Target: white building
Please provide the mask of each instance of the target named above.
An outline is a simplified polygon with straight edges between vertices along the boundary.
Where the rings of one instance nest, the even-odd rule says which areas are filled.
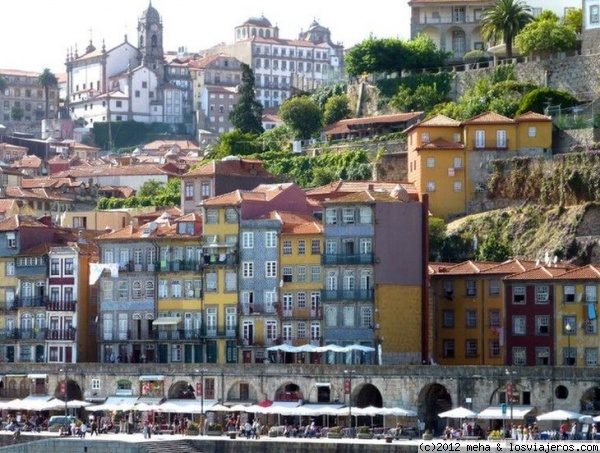
[[[68,82],[67,87],[67,101],[71,120],[83,120],[87,128],[93,127],[94,122],[117,121],[135,121],[147,123],[158,122],[178,124],[183,122],[183,90],[175,84],[165,82],[163,40],[163,28],[160,16],[155,8],[149,5],[138,21],[138,48],[128,42],[126,37],[124,42],[109,50],[103,46],[99,51],[94,47],[91,41],[83,55],[71,54],[66,62]]]

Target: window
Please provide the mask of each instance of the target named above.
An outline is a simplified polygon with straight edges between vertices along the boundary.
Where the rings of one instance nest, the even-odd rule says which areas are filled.
[[[546,365],[550,365],[550,349],[547,347],[537,347],[536,350],[536,365],[540,365],[542,366]]]
[[[454,328],[454,310],[443,310],[443,320],[442,320],[444,329],[445,328]]]
[[[595,319],[586,319],[585,324],[585,333],[587,334],[591,334],[595,335],[598,333],[597,324],[597,318]]]
[[[592,366],[594,367],[598,365],[598,349],[596,348],[585,348],[585,353],[584,351],[585,359],[585,366]]]
[[[490,340],[489,343],[489,354],[490,358],[496,358],[500,357],[500,344],[499,340]]]
[[[597,301],[597,289],[595,285],[586,285],[585,288],[585,301],[589,303],[596,303]]]
[[[206,291],[209,292],[216,292],[217,290],[217,286],[218,282],[217,277],[217,273],[215,272],[207,272],[206,275]]]
[[[101,379],[91,379],[91,386],[92,390],[100,390],[101,388]]]
[[[475,339],[467,339],[465,342],[465,356],[468,357],[477,357],[478,353],[477,352],[477,340]]]
[[[518,335],[525,335],[526,333],[526,317],[524,316],[513,316],[513,334]]]
[[[11,276],[15,275],[15,263],[13,262],[7,262],[5,266],[5,272],[7,276]]]
[[[453,167],[456,169],[462,169],[463,167],[463,162],[462,157],[454,157],[453,160]]]
[[[475,148],[485,148],[485,131],[481,130],[477,130],[476,132],[475,130]]]
[[[201,185],[201,195],[203,198],[207,198],[210,197],[210,183],[208,182],[202,182]]]
[[[549,297],[549,289],[548,285],[537,285],[536,288],[536,303],[548,303]]]
[[[55,276],[60,275],[60,260],[56,258],[52,258],[50,264],[50,274],[51,276]]]
[[[589,15],[589,20],[590,24],[599,24],[600,22],[600,6],[598,5],[592,5],[590,6]]]
[[[282,270],[282,280],[287,283],[293,282],[293,271],[292,267],[283,267]]]
[[[171,290],[172,292],[171,297],[176,298],[181,298],[182,296],[182,288],[181,281],[179,280],[173,280],[171,284]]]
[[[435,166],[435,157],[428,157],[426,163],[427,168],[434,168]]]
[[[265,246],[268,248],[273,248],[277,247],[277,234],[275,231],[265,232]]]
[[[305,255],[306,253],[306,242],[304,239],[300,239],[297,244],[298,250],[298,255]]]
[[[129,291],[128,288],[129,288],[127,280],[119,280],[118,283],[118,298],[121,300],[127,300],[129,295]]]
[[[506,130],[497,130],[496,133],[496,144],[497,148],[507,148],[507,134]]]
[[[184,189],[185,199],[188,200],[193,200],[194,196],[194,183],[191,181],[186,181],[185,184]]]
[[[230,224],[234,224],[237,223],[237,213],[236,209],[232,208],[227,208],[225,211],[225,222]]]
[[[575,286],[573,285],[565,285],[563,288],[563,299],[564,303],[568,303],[575,302]]]
[[[565,347],[567,348],[563,348],[563,365],[569,366],[573,366],[576,365],[577,359],[576,354],[577,356],[577,348],[575,347]]]
[[[450,339],[446,339],[444,340],[443,341],[443,357],[448,358],[454,358],[455,354],[455,345],[454,340]]]
[[[500,293],[500,281],[495,279],[489,281],[489,294],[492,295],[499,295]]]
[[[217,224],[219,220],[218,215],[218,210],[214,209],[207,209],[206,212],[206,223],[209,224]]]
[[[304,292],[298,292],[297,295],[297,308],[300,309],[305,309],[306,307],[306,293]]]
[[[342,215],[343,223],[348,224],[354,224],[355,222],[355,216],[354,218],[355,213],[353,208],[343,208]]]
[[[473,279],[467,279],[466,282],[466,295],[470,297],[472,297],[476,296],[476,281]]]
[[[359,223],[364,224],[372,224],[372,208],[363,206],[359,208]]]
[[[343,326],[346,327],[354,327],[355,323],[355,307],[353,306],[344,306],[343,309]]]
[[[253,248],[254,246],[254,233],[252,232],[243,232],[242,235],[242,248],[249,249]]]
[[[311,242],[311,254],[314,255],[319,255],[321,252],[321,248],[320,250],[321,243],[320,239],[312,239]]]
[[[325,210],[325,223],[329,225],[333,225],[337,224],[337,210],[332,208],[329,208]]]
[[[453,186],[454,193],[455,192],[462,192],[462,181],[454,181]]]
[[[466,321],[466,327],[469,328],[475,328],[477,325],[477,311],[472,309],[468,309],[470,310],[467,310],[465,315]]]
[[[297,267],[297,282],[306,282],[306,266],[305,266],[302,265]]]
[[[283,241],[282,250],[283,255],[292,255],[292,241],[288,239],[287,239]]]
[[[306,323],[304,322],[298,322],[297,327],[297,338],[306,338]]]
[[[427,192],[435,192],[436,188],[435,182],[433,181],[428,181],[427,184],[426,188]]]
[[[532,138],[536,137],[537,133],[537,130],[535,126],[532,126],[528,127],[528,137]]]
[[[550,320],[549,316],[545,315],[539,315],[535,317],[536,329],[536,334],[539,335],[548,335],[550,332]]]
[[[562,326],[563,326],[562,330],[562,334],[565,335],[575,335],[577,332],[576,316],[564,316],[563,319]]]
[[[277,262],[275,261],[266,261],[265,264],[266,278],[277,278]]]
[[[10,248],[16,248],[16,236],[14,232],[7,232],[6,235],[7,243],[7,247]]]
[[[254,278],[254,262],[249,261],[251,262],[243,262],[242,265],[243,272],[242,273],[243,278]]]
[[[319,266],[311,266],[311,282],[320,282],[321,280],[321,267]]]
[[[423,132],[421,135],[421,139],[422,143],[429,143],[430,141],[430,134],[427,132]]]
[[[371,328],[373,324],[372,313],[372,307],[361,307],[360,310],[360,327],[363,328]]]
[[[337,307],[335,306],[327,306],[325,309],[325,325],[329,327],[336,327],[337,325]]]
[[[523,286],[517,286],[513,287],[513,304],[525,304],[525,287]]]
[[[526,365],[526,348],[524,347],[515,347],[512,349],[512,353],[513,359],[512,364],[516,366],[521,366]]]

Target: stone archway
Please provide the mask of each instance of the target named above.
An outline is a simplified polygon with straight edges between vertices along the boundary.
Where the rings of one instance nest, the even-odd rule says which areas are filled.
[[[274,397],[274,401],[293,401],[304,400],[303,393],[298,385],[294,383],[287,383],[280,386],[276,391]]]
[[[431,430],[436,434],[443,432],[445,420],[441,419],[437,414],[451,409],[453,405],[451,396],[446,387],[437,383],[433,383],[424,387],[419,394],[418,399],[418,414],[419,420],[425,424],[425,429]]]
[[[183,380],[174,383],[170,386],[168,392],[167,397],[169,400],[174,399],[196,399],[196,390],[192,384],[193,383]]]
[[[584,392],[580,401],[580,412],[591,415],[595,415],[600,414],[600,387],[596,386],[591,388],[590,388]]]
[[[244,403],[252,401],[258,401],[259,397],[258,391],[254,385],[250,382],[246,380],[240,380],[234,382],[227,391],[226,401],[231,402],[235,402]]]
[[[75,380],[67,379],[66,391],[67,399],[68,401],[75,400],[83,400],[83,393],[80,386]],[[54,393],[54,397],[61,400],[65,400],[64,385],[65,380],[61,380],[55,388]]]
[[[361,384],[357,386],[353,390],[350,398],[352,406],[361,408],[370,406],[379,407],[383,407],[383,398],[381,393],[377,387],[372,384],[366,383],[368,384]],[[380,415],[374,417],[368,416],[360,416],[356,418],[356,426],[371,425],[372,421],[376,425],[382,425],[383,417]]]

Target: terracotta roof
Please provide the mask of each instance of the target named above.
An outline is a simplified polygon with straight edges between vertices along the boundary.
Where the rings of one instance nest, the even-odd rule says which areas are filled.
[[[565,273],[568,270],[564,267],[554,267],[538,266],[532,269],[505,277],[504,280],[514,280],[518,281],[531,280],[551,280]]]
[[[460,143],[451,142],[446,140],[442,138],[438,138],[430,142],[424,143],[423,145],[416,148],[418,150],[444,149],[456,150],[459,149],[464,149],[464,145]]]
[[[12,166],[18,168],[38,168],[42,166],[42,160],[38,157],[34,155],[28,155],[21,158],[21,159],[16,161],[12,163]]]
[[[103,167],[77,167],[62,171],[54,175],[56,177],[86,177],[120,175],[118,176],[135,175],[161,175],[176,176],[176,175],[168,172],[161,168],[161,166],[152,164],[141,164],[139,165],[111,166],[107,165]]]
[[[467,125],[482,124],[513,124],[516,122],[509,118],[494,112],[489,111],[480,114],[465,121],[461,124]]]
[[[456,265],[456,263],[436,262],[430,262],[428,265],[428,271],[429,275],[439,274],[444,273],[446,273],[447,269],[455,265]]]
[[[200,149],[197,144],[191,141],[187,140],[157,140],[147,144],[143,146],[142,151],[159,150],[163,150],[168,151],[174,146],[178,147],[182,151],[188,152],[191,151],[199,151]]]
[[[208,85],[204,88],[210,93],[212,93],[219,94],[217,93],[228,94],[236,94],[239,92],[238,91],[237,87],[233,86],[226,86],[212,85]]]
[[[278,123],[282,121],[276,114],[274,114],[267,113],[262,115],[262,121],[265,122],[269,122]]]
[[[282,234],[319,234],[323,232],[323,228],[322,223],[315,218],[309,215],[305,215],[281,211],[273,211],[266,217],[273,219],[280,220],[282,224]]]
[[[443,274],[446,275],[450,274],[455,275],[466,275],[479,274],[488,269],[498,264],[494,262],[482,262],[478,261],[476,262],[469,260],[464,262],[453,265],[444,269],[438,269],[439,274]]]
[[[531,260],[523,260],[511,259],[498,264],[482,272],[489,274],[513,274],[522,272],[536,267],[536,262]]]
[[[355,118],[341,120],[331,125],[324,129],[325,134],[330,135],[335,134],[348,133],[352,131],[353,127],[383,124],[405,123],[420,117],[425,112],[408,112],[410,113],[405,113],[367,117]]]
[[[266,201],[271,200],[279,195],[284,191],[295,185],[294,183],[283,183],[279,184],[261,184],[254,188],[251,192],[259,193],[263,193]]]
[[[368,190],[377,190],[392,191],[399,185],[410,195],[416,195],[417,193],[416,189],[413,183],[403,181],[395,182],[363,181],[349,181],[339,180],[328,184],[310,189],[306,191],[307,196],[330,195],[339,194],[339,195]]]
[[[581,267],[568,271],[561,275],[560,279],[584,279],[589,280],[600,279],[600,267],[591,264],[586,266]]]
[[[18,198],[39,200],[41,199],[45,200],[62,201],[71,203],[74,201],[67,197],[52,194],[47,192],[45,188],[40,188],[24,189],[18,186],[10,186],[6,188],[6,198]]]
[[[33,227],[48,228],[48,226],[30,216],[16,215],[8,218],[4,220],[0,221],[0,231],[12,231],[16,230],[20,227],[26,226],[29,227]]]
[[[10,76],[31,77],[35,77],[35,78],[39,77],[42,73],[36,72],[26,71],[14,69],[0,69],[0,74],[6,76]]]
[[[13,199],[0,199],[0,213],[5,213],[12,208],[12,206],[17,202]]]
[[[525,113],[514,118],[516,122],[526,121],[530,122],[534,121],[543,122],[550,122],[552,121],[551,117],[534,112],[530,111]]]
[[[201,238],[201,234],[181,234],[177,231],[177,227],[176,223],[170,222],[150,222],[138,227],[130,225],[118,230],[109,232],[101,235],[97,239],[101,241],[126,240],[136,240],[149,238],[160,239],[158,238],[181,239],[188,239],[191,237]]]
[[[401,190],[395,191],[384,191],[366,190],[360,192],[350,193],[350,194],[327,201],[323,201],[323,205],[338,204],[361,203],[386,202],[408,202],[410,199],[407,193]]]

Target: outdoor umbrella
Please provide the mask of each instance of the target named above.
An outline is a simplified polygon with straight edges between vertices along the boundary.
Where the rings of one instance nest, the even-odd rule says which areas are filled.
[[[474,418],[479,414],[467,408],[462,407],[458,407],[438,414],[439,417],[454,418],[462,419],[463,418]]]
[[[579,413],[566,410],[557,410],[540,415],[536,417],[538,421],[551,421],[572,420],[579,420],[584,414]]]

